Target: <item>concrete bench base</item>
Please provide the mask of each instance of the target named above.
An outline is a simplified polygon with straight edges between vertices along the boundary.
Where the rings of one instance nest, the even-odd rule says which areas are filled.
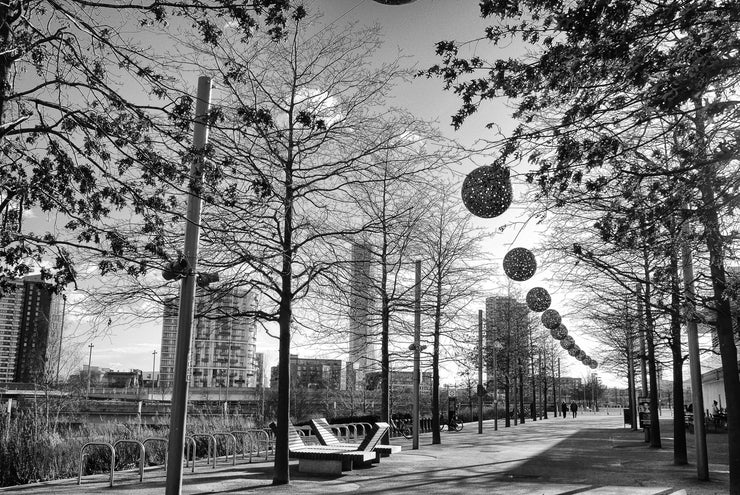
[[[388,457],[394,453],[398,453],[402,451],[402,445],[377,445],[374,450],[379,453],[383,457]]]
[[[312,474],[333,475],[341,475],[343,471],[348,469],[343,469],[343,461],[339,460],[313,459],[299,459],[299,472]],[[347,467],[351,470],[351,461]]]

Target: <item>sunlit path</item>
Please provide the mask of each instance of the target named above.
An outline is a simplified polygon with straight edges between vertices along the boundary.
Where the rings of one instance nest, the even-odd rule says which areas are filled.
[[[215,469],[201,461],[193,474],[187,468],[183,482],[183,493],[289,493],[312,494],[345,493],[389,494],[404,493],[445,494],[614,494],[659,495],[677,494],[698,495],[722,494],[728,491],[727,466],[721,464],[727,456],[716,456],[712,461],[711,482],[697,483],[695,465],[673,466],[669,416],[665,414],[664,449],[650,449],[645,442],[642,431],[633,432],[623,426],[621,415],[592,415],[585,413],[576,418],[552,418],[505,428],[502,421],[495,432],[492,421],[484,422],[484,434],[478,435],[476,423],[467,423],[462,432],[442,433],[443,445],[430,445],[431,434],[421,434],[419,450],[411,450],[411,440],[393,439],[405,449],[369,469],[356,469],[338,477],[325,478],[302,475],[292,468],[292,486],[271,487],[272,462],[247,464],[240,460],[235,467],[221,460]],[[161,494],[164,486],[164,473],[161,468],[148,470],[141,484],[134,473],[116,473],[116,486],[108,488],[106,475],[84,476],[81,487],[73,480],[3,489],[1,493],[44,494],[79,494],[103,492],[113,494]],[[726,442],[726,435],[711,435],[711,442]]]

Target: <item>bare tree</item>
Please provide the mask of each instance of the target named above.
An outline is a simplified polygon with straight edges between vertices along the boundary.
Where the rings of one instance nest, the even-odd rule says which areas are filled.
[[[198,62],[218,74],[224,94],[212,116],[211,161],[202,193],[207,203],[202,220],[203,269],[222,273],[219,290],[247,286],[263,295],[263,306],[255,312],[259,320],[277,323],[279,331],[279,377],[274,484],[288,483],[288,430],[290,426],[290,352],[296,315],[294,308],[317,279],[331,277],[332,269],[342,258],[345,240],[367,230],[369,222],[354,212],[356,192],[362,186],[389,183],[397,177],[383,174],[385,167],[376,158],[395,153],[407,159],[422,153],[426,128],[405,112],[384,107],[384,99],[392,83],[405,74],[396,62],[373,67],[368,60],[381,41],[379,29],[329,26],[316,32],[308,21],[296,17],[286,28],[287,38],[278,44],[268,38],[223,42],[198,55]]]
[[[452,357],[450,353],[443,353],[441,346],[444,341],[457,340],[461,331],[459,324],[460,316],[468,309],[470,304],[481,296],[479,288],[490,271],[482,259],[481,244],[489,235],[472,224],[472,217],[457,199],[459,188],[457,184],[443,184],[433,198],[421,237],[420,257],[427,262],[428,275],[427,279],[428,287],[424,291],[428,300],[424,305],[424,311],[433,316],[431,357],[433,378],[432,387],[432,444],[441,444],[439,419],[440,415],[439,395],[441,359]]]
[[[198,27],[200,36],[216,43],[222,34],[218,24],[225,15],[241,27],[254,26],[261,18],[278,38],[290,5],[281,1],[259,1],[247,8],[228,2],[90,2],[82,0],[38,1],[12,0],[0,4],[0,42],[3,48],[0,58],[0,153],[4,159],[0,172],[0,253],[6,261],[0,268],[0,290],[9,289],[8,280],[36,271],[60,289],[77,280],[76,256],[79,248],[97,255],[96,264],[102,274],[116,270],[138,276],[148,269],[143,260],[162,260],[159,232],[163,213],[175,209],[171,186],[180,187],[186,176],[179,157],[187,154],[189,143],[190,107],[180,91],[175,90],[159,56],[164,54],[161,47],[146,46],[140,39],[142,32],[155,37],[166,37],[168,21],[178,25],[184,18]],[[136,237],[128,236],[124,218],[129,212],[145,225]],[[30,210],[44,212],[55,220],[46,223],[28,220]]]

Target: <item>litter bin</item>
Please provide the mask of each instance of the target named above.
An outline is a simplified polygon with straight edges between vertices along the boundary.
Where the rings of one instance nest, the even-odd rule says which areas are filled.
[[[623,408],[624,425],[628,425],[626,424],[632,425],[632,419],[631,410],[628,408]]]

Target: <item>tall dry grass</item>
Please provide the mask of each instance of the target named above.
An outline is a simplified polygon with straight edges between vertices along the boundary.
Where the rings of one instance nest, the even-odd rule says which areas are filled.
[[[143,440],[150,437],[168,437],[169,418],[165,416],[160,418],[156,424],[146,425],[117,422],[94,424],[79,418],[71,427],[64,417],[50,415],[42,409],[31,408],[14,412],[12,416],[5,414],[0,416],[0,487],[10,486],[57,479],[76,477],[79,469],[80,450],[84,444],[91,442],[104,442],[112,444],[121,439]],[[251,419],[238,417],[217,417],[202,415],[188,415],[187,434],[211,434],[217,432],[227,432],[255,427]],[[109,450],[88,447],[83,474],[108,471],[110,464]],[[116,450],[116,470],[131,468],[138,466],[138,446],[130,444],[120,444]],[[162,464],[166,450],[165,442],[147,443],[147,465]],[[217,448],[218,456],[226,453],[226,439],[219,436]],[[199,457],[207,452],[207,439],[201,437],[197,450]]]

